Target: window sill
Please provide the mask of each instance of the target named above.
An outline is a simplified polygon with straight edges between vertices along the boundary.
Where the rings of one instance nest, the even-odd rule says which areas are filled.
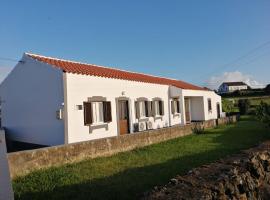
[[[105,128],[107,131],[108,129],[108,123],[102,122],[104,123],[97,123],[89,125],[89,132],[92,133],[92,131],[96,129]]]
[[[160,115],[156,115],[155,117],[154,115],[154,120],[162,119],[162,116]]]
[[[173,117],[180,117],[180,113],[175,113],[174,112]]]
[[[148,121],[149,119],[149,117],[142,117],[138,119],[139,122],[144,121]]]
[[[108,124],[109,123],[103,122],[99,122],[101,123],[96,123],[90,124],[91,127],[100,126]]]

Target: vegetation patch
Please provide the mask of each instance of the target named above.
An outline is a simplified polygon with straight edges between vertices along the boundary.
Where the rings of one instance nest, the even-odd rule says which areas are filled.
[[[177,175],[183,175],[193,168],[216,160],[232,154],[237,153],[241,150],[249,148],[265,140],[270,139],[270,130],[260,122],[251,117],[242,117],[239,123],[208,130],[205,130],[205,134],[195,134],[153,145],[143,148],[118,154],[110,157],[106,157],[87,160],[79,163],[66,165],[38,171],[32,173],[24,177],[19,178],[13,181],[13,185],[16,199],[117,199],[137,199],[139,195],[157,185],[164,185],[168,180]]]

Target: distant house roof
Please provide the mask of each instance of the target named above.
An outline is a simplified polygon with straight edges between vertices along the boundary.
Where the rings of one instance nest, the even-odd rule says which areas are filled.
[[[65,60],[38,55],[34,54],[26,53],[26,55],[32,58],[41,62],[49,64],[66,72],[70,73],[87,75],[110,78],[126,80],[150,83],[175,86],[182,89],[199,90],[207,90],[207,89],[182,81],[178,80],[161,77],[154,76],[140,73],[132,72],[101,66],[91,64],[87,64],[78,62]]]
[[[247,86],[247,84],[243,82],[226,82],[222,83],[225,84],[229,86],[240,86],[244,85]]]

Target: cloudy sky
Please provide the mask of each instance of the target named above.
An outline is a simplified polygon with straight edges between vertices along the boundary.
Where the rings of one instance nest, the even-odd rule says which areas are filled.
[[[227,82],[242,81],[249,85],[250,87],[255,88],[261,88],[265,87],[265,83],[257,81],[252,75],[246,74],[242,74],[244,73],[237,71],[233,71],[235,72],[224,72],[224,73],[217,76],[213,76],[209,78],[206,82],[206,86],[212,89],[217,89],[223,82]]]
[[[173,0],[168,1],[162,0],[138,0],[134,1],[118,0],[111,1],[103,0],[96,1],[92,0],[67,1],[61,0],[57,1],[53,0],[42,1],[30,0],[23,1],[9,0],[2,0],[0,8],[0,82],[17,62],[6,59],[19,60],[24,52],[30,52],[43,55],[119,68],[127,70],[179,79],[203,86],[216,87],[223,81],[237,81],[242,80],[254,86],[270,83],[270,0],[255,1],[251,0],[206,0],[202,1],[194,0],[185,1]]]

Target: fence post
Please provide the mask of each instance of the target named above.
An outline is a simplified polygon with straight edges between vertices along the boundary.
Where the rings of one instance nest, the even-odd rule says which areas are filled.
[[[7,157],[6,145],[5,136],[5,131],[0,129],[0,200],[13,200],[14,198],[14,196],[11,182],[9,168]]]

